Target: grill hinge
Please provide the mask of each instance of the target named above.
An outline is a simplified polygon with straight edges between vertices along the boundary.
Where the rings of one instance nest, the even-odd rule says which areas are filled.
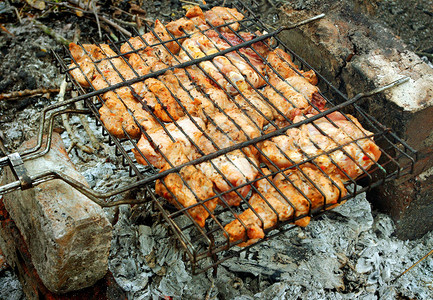
[[[19,153],[15,152],[16,153],[9,154],[8,156],[10,163],[11,169],[15,176],[19,181],[20,182],[21,190],[24,190],[29,189],[33,187],[33,184],[31,179],[27,173],[27,169],[25,168],[24,163]]]

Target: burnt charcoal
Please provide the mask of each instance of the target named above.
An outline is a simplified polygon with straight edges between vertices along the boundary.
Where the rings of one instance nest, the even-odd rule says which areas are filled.
[[[0,3],[0,22],[4,23],[17,21],[16,20],[16,15],[13,6],[10,5],[8,1],[3,1],[1,2]]]
[[[23,81],[23,85],[28,89],[35,89],[37,85],[36,84],[36,79],[25,71],[24,70],[20,70],[18,73],[18,77]]]
[[[5,79],[1,78],[3,79],[0,82],[0,92],[4,92],[9,89],[9,88],[13,83],[13,81],[9,78],[3,78]]]

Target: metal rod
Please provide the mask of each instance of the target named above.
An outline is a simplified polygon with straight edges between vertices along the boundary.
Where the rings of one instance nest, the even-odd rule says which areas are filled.
[[[392,282],[394,282],[409,271],[416,266],[421,262],[426,259],[426,258],[432,254],[433,254],[433,249],[430,251],[424,256],[403,272],[391,281]]]
[[[284,30],[288,30],[293,29],[306,24],[322,18],[326,15],[323,13],[318,15],[317,15],[299,22],[294,24],[290,25],[283,26],[276,31],[278,31],[280,32]]]

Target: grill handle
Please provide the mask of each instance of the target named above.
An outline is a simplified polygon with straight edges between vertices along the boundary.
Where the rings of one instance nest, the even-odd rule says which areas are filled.
[[[25,185],[22,184],[21,179],[2,186],[0,186],[0,196],[4,194],[19,190],[23,190],[34,187],[44,182],[57,179],[61,180],[65,182],[86,196],[91,200],[102,207],[109,207],[124,204],[136,204],[146,202],[142,200],[135,200],[131,199],[125,200],[119,200],[108,202],[104,200],[121,193],[131,190],[131,186],[127,186],[119,189],[114,192],[108,193],[101,193],[95,191],[78,181],[60,171],[55,171],[52,170],[48,171],[42,172],[32,176],[26,176],[31,186]]]

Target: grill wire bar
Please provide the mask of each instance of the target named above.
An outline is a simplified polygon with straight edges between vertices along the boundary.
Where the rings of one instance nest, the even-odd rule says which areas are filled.
[[[137,182],[108,193],[99,193],[88,188],[61,173],[49,171],[43,172],[30,178],[33,185],[52,179],[62,179],[103,207],[128,203],[136,204],[141,202],[131,200],[109,201],[110,197],[135,188],[144,188],[146,193],[167,222],[185,251],[193,273],[203,272],[255,245],[296,227],[293,223],[298,223],[307,217],[318,216],[334,206],[385,182],[412,172],[416,158],[416,152],[387,128],[360,108],[358,104],[361,98],[367,97],[405,82],[409,78],[403,78],[373,91],[359,94],[349,99],[285,45],[277,36],[280,32],[300,26],[324,16],[319,15],[307,20],[271,31],[253,12],[246,2],[234,2],[233,6],[244,15],[245,19],[214,26],[207,21],[208,29],[200,30],[202,34],[214,31],[229,47],[223,50],[209,38],[216,52],[195,59],[184,47],[183,40],[192,36],[184,30],[184,35],[177,37],[167,31],[171,38],[163,40],[153,28],[148,27],[145,32],[152,32],[158,41],[150,44],[136,32],[139,41],[143,47],[135,48],[129,38],[123,35],[123,41],[115,42],[106,37],[115,55],[108,54],[101,44],[95,41],[105,58],[90,61],[95,66],[96,74],[102,78],[107,86],[96,90],[80,65],[66,47],[63,53],[53,53],[61,69],[81,95],[59,104],[48,107],[42,113],[38,146],[20,155],[23,160],[31,159],[44,154],[49,150],[54,117],[62,113],[78,113],[93,114],[109,143],[114,146],[129,167],[131,176],[137,176]],[[253,52],[280,81],[285,79],[253,46],[260,42],[269,50],[280,48],[287,52],[301,68],[291,70],[301,76],[300,70],[313,70],[319,79],[320,95],[326,101],[327,110],[322,110],[311,100],[306,99],[315,113],[296,122],[284,115],[265,95],[263,89],[255,86],[248,78],[244,78],[248,90],[258,95],[283,118],[282,124],[268,118],[249,98],[221,69],[214,59],[235,52],[274,92],[296,107],[268,78],[261,73],[242,50],[247,49]],[[184,163],[175,163],[162,151],[119,93],[123,87],[131,93],[145,111],[156,119],[164,134],[174,143],[176,139],[166,122],[160,119],[142,96],[137,94],[133,84],[144,83],[148,79],[158,79],[183,114],[213,146],[215,151],[206,154],[165,106],[160,94],[155,93],[155,101],[170,120],[170,125],[181,133],[197,152],[199,156]],[[205,69],[204,64],[218,70],[226,82],[235,89],[234,93],[225,93],[227,99],[238,108],[261,135],[250,138],[245,128],[222,107],[215,103],[216,111],[235,127],[244,140],[233,141],[230,135],[219,127],[211,115],[204,113],[207,122],[216,128],[217,133],[233,142],[228,146],[220,147],[218,141],[199,125],[178,96],[182,92],[189,100],[195,100],[191,90],[177,76],[173,77],[179,88],[174,91],[163,78],[165,74],[182,69],[194,88],[203,94],[208,101],[213,100],[194,79],[190,67],[200,70],[214,87],[224,91],[224,87]],[[312,155],[302,152],[304,160],[295,162],[277,145],[284,159],[290,162],[290,166],[279,167],[262,151],[261,144],[283,135],[289,130],[296,130],[308,125],[337,144],[334,148]],[[160,170],[152,164],[142,151],[137,140],[126,127],[122,126],[121,133],[114,135],[102,120],[101,107],[107,106],[107,92],[114,93],[116,101],[123,104],[141,134],[170,167]],[[191,166],[197,167],[207,162],[229,187],[225,190],[215,190],[213,196],[202,199],[181,174],[184,169]],[[315,123],[324,120],[333,126],[339,127],[331,114],[338,113],[355,128],[361,129],[349,116],[349,112],[361,121],[371,133],[341,144]],[[265,234],[263,238],[241,248],[235,246],[249,241],[245,238],[231,242],[225,226],[230,222],[238,221],[245,232],[248,226],[238,215],[248,210],[256,218]],[[233,184],[227,176],[216,164],[217,159],[222,158],[234,165],[231,153],[239,152],[258,175],[240,184]],[[147,48],[163,49],[156,56],[162,62],[166,52],[176,63],[142,75],[129,63],[128,56],[137,54],[142,65],[147,65],[142,53]],[[365,159],[373,159],[361,146],[362,141],[371,138],[377,143],[382,154],[380,163],[375,161],[368,171],[346,150],[349,145],[357,145]],[[280,219],[277,209],[258,188],[259,182],[266,182],[285,200],[294,212],[292,216],[284,221]],[[191,192],[197,201],[185,208],[166,183],[168,175],[179,175],[181,183]],[[273,180],[279,175],[299,195],[308,202],[308,211],[296,215],[297,208]],[[338,191],[339,196],[335,203],[327,203],[327,193],[304,171],[306,165],[311,166]],[[312,200],[293,180],[291,173],[299,174],[323,199],[323,204],[314,208]],[[266,219],[249,203],[253,195],[257,195],[276,217],[275,225],[265,228]],[[345,187],[339,186],[335,179],[322,170],[317,161],[324,156],[329,158],[332,166],[346,177]],[[352,177],[331,156],[338,151],[347,156],[361,172],[360,177]],[[204,226],[200,226],[190,212],[201,207],[210,215]],[[259,125],[240,104],[238,99],[244,101],[251,109],[268,123],[266,128]],[[111,83],[100,66],[106,62],[119,78],[119,82]],[[248,155],[249,151],[255,151],[268,162],[269,171],[263,171],[264,163],[256,164]],[[156,181],[168,191],[173,201],[169,203],[156,193],[154,185]],[[170,43],[174,43],[188,56],[188,60],[182,62],[170,49]],[[115,66],[115,59],[120,60],[135,75],[129,79]],[[84,77],[89,87],[84,89],[69,72],[78,70]],[[67,110],[68,105],[84,100],[88,110]],[[18,181],[7,186],[0,186],[0,194],[23,187]],[[47,117],[49,134],[46,148],[42,149],[42,135]],[[239,43],[233,43],[221,33],[222,27],[238,39]],[[227,199],[233,195],[240,199],[240,206],[232,207]],[[247,40],[239,32],[263,32]],[[217,200],[223,203],[214,210],[205,205]],[[8,157],[0,159],[0,167],[12,164]],[[137,155],[146,162],[147,168],[138,167]],[[121,53],[121,44],[128,45],[131,51]],[[84,45],[79,44],[80,49],[91,58]],[[237,32],[230,25],[239,23],[240,28]],[[239,71],[239,67],[229,57],[228,61]],[[320,149],[316,142],[310,139],[312,146]],[[241,191],[247,187],[250,191],[246,195]],[[362,181],[362,187],[356,184]],[[47,113],[52,112],[48,119]]]

